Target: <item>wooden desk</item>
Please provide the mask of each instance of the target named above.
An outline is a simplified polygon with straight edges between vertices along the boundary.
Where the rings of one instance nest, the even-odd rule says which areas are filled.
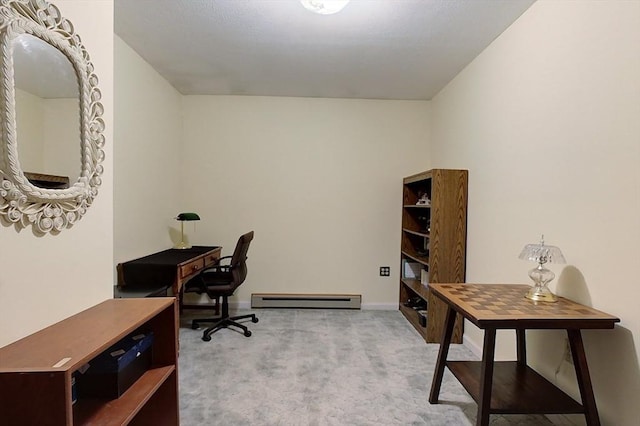
[[[485,426],[489,424],[489,414],[507,414],[528,413],[541,414],[584,413],[588,426],[600,425],[580,329],[611,329],[620,319],[561,297],[557,303],[536,303],[523,297],[530,287],[526,285],[492,284],[430,284],[430,291],[447,304],[447,314],[429,399],[432,404],[437,404],[445,365],[451,371],[478,404],[477,425]],[[566,329],[573,358],[582,404],[577,402],[527,366],[525,335],[526,329]],[[484,331],[484,339],[482,361],[446,361],[457,312]],[[517,339],[517,361],[494,362],[496,329],[515,329]]]
[[[169,249],[123,263],[118,265],[118,285],[124,287],[138,288],[165,287],[171,287],[174,295],[179,296],[183,284],[196,275],[203,269],[218,262],[221,252],[221,246],[194,246],[188,249]]]

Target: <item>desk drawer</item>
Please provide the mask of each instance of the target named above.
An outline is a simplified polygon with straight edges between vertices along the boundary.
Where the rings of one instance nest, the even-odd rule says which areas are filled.
[[[217,263],[220,256],[216,253],[207,253],[204,257],[204,266],[207,267]]]
[[[204,268],[204,258],[200,258],[195,260],[184,265],[180,266],[180,277],[183,278],[191,275],[198,272]]]

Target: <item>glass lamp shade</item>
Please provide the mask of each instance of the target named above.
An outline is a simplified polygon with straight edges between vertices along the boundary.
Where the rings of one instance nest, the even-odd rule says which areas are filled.
[[[338,12],[344,8],[350,0],[299,0],[305,8],[315,13],[324,15],[333,14]]]
[[[539,244],[527,244],[523,249],[519,256],[520,259],[538,262],[538,266],[530,270],[528,274],[534,283],[534,287],[524,296],[534,301],[557,302],[557,297],[549,290],[548,285],[554,278],[555,274],[544,266],[547,263],[567,263],[560,249],[555,246],[549,246],[544,244],[544,237],[542,237]]]

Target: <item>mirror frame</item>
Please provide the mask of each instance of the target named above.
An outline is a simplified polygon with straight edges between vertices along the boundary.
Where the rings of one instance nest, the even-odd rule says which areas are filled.
[[[98,80],[88,54],[71,22],[63,17],[57,7],[46,0],[0,0],[0,218],[4,225],[15,225],[19,230],[31,225],[36,234],[56,233],[70,227],[84,215],[95,199],[102,181],[105,137],[104,136],[105,124],[102,118],[104,109],[101,103],[101,93],[98,87]],[[69,59],[75,70],[79,87],[79,119],[81,166],[80,176],[68,189],[48,189],[35,186],[26,178],[19,162],[17,145],[18,141],[16,122],[15,87],[12,40],[22,34],[30,34],[48,43],[60,51]]]

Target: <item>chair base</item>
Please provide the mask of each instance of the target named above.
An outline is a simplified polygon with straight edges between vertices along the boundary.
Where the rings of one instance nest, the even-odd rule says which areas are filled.
[[[238,320],[250,318],[253,323],[257,323],[258,319],[255,314],[244,315],[231,317],[195,319],[192,322],[192,329],[198,329],[200,323],[209,322],[213,322],[213,325],[204,330],[202,338],[203,341],[211,341],[211,334],[223,328],[227,328],[230,326],[236,327],[243,331],[243,334],[247,337],[251,337],[251,332],[247,327],[240,323],[236,322]]]

